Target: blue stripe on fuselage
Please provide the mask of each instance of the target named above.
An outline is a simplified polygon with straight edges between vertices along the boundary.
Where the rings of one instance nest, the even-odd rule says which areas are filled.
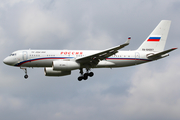
[[[72,59],[74,57],[48,57],[44,58],[37,58],[23,61],[14,65],[15,66],[21,66],[23,64],[30,62],[42,60],[55,59]]]

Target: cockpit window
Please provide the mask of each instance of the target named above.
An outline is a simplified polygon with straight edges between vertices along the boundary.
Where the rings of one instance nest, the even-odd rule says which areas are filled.
[[[16,53],[12,53],[12,54],[9,55],[11,56],[16,56]]]

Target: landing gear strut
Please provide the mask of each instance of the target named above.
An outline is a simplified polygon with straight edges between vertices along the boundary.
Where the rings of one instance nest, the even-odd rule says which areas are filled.
[[[24,78],[27,79],[28,77],[27,72],[27,68],[19,68],[22,69],[25,73]]]
[[[80,68],[80,72],[81,76],[78,77],[78,80],[81,81],[84,80],[82,79],[86,80],[89,78],[87,77],[91,77],[95,74],[93,72],[89,72],[90,69],[88,69],[86,68],[87,71],[84,75],[83,70],[83,68]]]

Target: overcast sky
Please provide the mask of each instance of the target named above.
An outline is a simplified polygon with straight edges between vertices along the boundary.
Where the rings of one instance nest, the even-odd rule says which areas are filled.
[[[180,17],[180,0],[0,0],[0,60],[0,119],[3,120],[60,120],[133,120],[180,120],[180,68],[180,53],[179,49],[170,53],[169,57],[156,61],[132,67],[111,69],[94,69],[95,76],[85,81],[78,82],[77,78],[79,75],[79,70],[73,71],[71,76],[59,77],[44,77],[43,68],[28,69],[29,80],[24,80],[24,72],[18,68],[5,65],[2,60],[14,51],[21,49],[84,49],[102,50],[124,43],[129,36],[133,37],[130,44],[122,50],[136,50],[161,20],[166,19],[172,21],[167,43],[165,49],[179,47]]]

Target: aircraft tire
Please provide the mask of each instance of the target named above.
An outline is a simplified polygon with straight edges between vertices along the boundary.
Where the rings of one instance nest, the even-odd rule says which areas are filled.
[[[79,78],[78,76],[78,81],[82,81],[83,78],[80,76]]]
[[[91,72],[87,75],[91,77],[95,75],[93,74],[95,73]]]
[[[85,80],[89,79],[88,78],[88,76],[86,75],[82,78]]]
[[[87,80],[88,79],[88,75],[90,74],[86,73],[85,73],[83,77],[84,80]]]
[[[28,77],[28,75],[25,75],[24,78],[27,79]]]

